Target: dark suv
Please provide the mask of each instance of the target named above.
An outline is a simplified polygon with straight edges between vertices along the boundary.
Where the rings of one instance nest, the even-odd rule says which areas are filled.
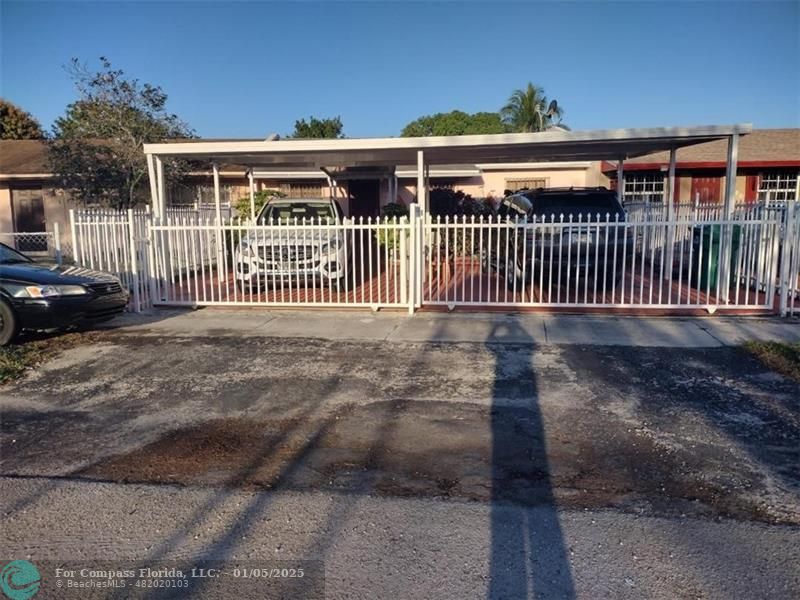
[[[587,275],[608,281],[622,277],[623,261],[630,257],[634,247],[634,239],[625,232],[625,213],[615,191],[602,187],[587,188],[557,188],[522,190],[505,197],[500,204],[497,212],[502,219],[515,221],[519,226],[516,230],[505,228],[500,233],[509,237],[490,250],[490,260],[496,268],[504,273],[509,286],[514,287],[523,276],[528,280],[542,271],[555,277],[581,278]]]

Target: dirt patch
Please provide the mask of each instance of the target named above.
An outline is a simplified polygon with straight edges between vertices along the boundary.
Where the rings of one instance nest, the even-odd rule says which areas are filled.
[[[222,485],[260,489],[328,490],[392,496],[434,497],[531,505],[555,503],[566,507],[617,508],[650,514],[675,515],[687,513],[776,522],[800,523],[797,516],[769,508],[748,496],[748,490],[760,484],[759,473],[731,464],[715,481],[706,476],[709,461],[725,460],[713,446],[701,446],[689,452],[669,451],[647,436],[600,417],[591,424],[604,433],[598,438],[586,438],[581,426],[560,429],[545,438],[539,412],[530,408],[489,408],[474,405],[406,400],[348,407],[321,419],[279,419],[254,422],[240,419],[215,420],[171,432],[155,442],[124,455],[113,457],[75,474],[81,477],[122,482],[170,483],[185,485]]]

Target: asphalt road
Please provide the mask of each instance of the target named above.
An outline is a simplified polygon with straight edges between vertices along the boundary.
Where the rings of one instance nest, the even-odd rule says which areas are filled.
[[[89,560],[135,562],[138,566],[167,561],[234,560],[247,564],[306,565],[311,575],[304,581],[210,582],[193,591],[191,596],[285,597],[323,593],[326,597],[579,598],[783,598],[800,596],[800,386],[766,370],[736,348],[657,348],[618,346],[541,345],[506,323],[483,343],[435,343],[107,332],[97,344],[74,348],[20,382],[1,388],[0,487],[3,555],[35,562]]]

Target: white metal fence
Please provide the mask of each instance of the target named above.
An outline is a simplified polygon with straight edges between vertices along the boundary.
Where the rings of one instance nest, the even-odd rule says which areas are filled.
[[[703,214],[676,210],[672,219],[651,209],[625,215],[553,216],[533,222],[481,217],[432,218],[419,216],[415,205],[409,218],[287,221],[262,225],[239,219],[219,220],[191,209],[171,210],[162,221],[145,211],[72,211],[76,260],[85,266],[117,273],[133,293],[133,309],[154,304],[191,306],[218,305],[407,307],[410,311],[425,305],[469,306],[590,308],[744,310],[790,314],[800,312],[800,212],[793,207],[738,206],[732,218],[725,219],[716,207]]]
[[[782,247],[781,260],[780,289],[781,297],[780,314],[785,315],[800,315],[800,210],[795,203],[791,203],[787,206],[783,236],[784,243]]]
[[[151,217],[149,211],[137,210],[122,210],[84,209],[70,211],[70,221],[75,263],[94,270],[110,272],[119,277],[122,283],[131,292],[131,309],[137,312],[151,303],[147,287],[147,227]]]
[[[553,216],[533,223],[495,219],[467,218],[426,220],[425,239],[430,241],[422,287],[424,304],[467,305],[584,307],[771,309],[776,287],[764,284],[776,280],[780,221],[771,216],[748,219],[694,221],[682,220],[625,222],[607,215],[571,218]],[[732,247],[730,265],[724,262],[726,243]]]
[[[177,305],[217,305],[221,304],[290,306],[299,305],[393,307],[407,306],[408,300],[408,241],[410,225],[407,219],[397,220],[349,219],[341,223],[317,219],[255,225],[240,219],[219,223],[208,219],[190,222],[181,217],[167,217],[163,223],[151,225],[151,291],[156,302]]]

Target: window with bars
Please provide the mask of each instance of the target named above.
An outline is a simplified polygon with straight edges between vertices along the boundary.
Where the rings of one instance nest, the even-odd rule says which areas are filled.
[[[285,194],[287,198],[319,198],[323,197],[323,188],[327,188],[327,184],[311,180],[313,181],[299,181],[280,183],[280,191]]]
[[[659,173],[627,173],[624,177],[624,196],[626,202],[634,201],[655,202],[660,203],[664,201],[664,193],[665,187],[663,174]]]
[[[761,173],[758,194],[758,199],[766,201],[780,201],[797,200],[798,173],[784,172]]]
[[[505,189],[514,192],[525,189],[535,189],[548,187],[548,182],[547,178],[527,178],[523,179],[505,179]]]

